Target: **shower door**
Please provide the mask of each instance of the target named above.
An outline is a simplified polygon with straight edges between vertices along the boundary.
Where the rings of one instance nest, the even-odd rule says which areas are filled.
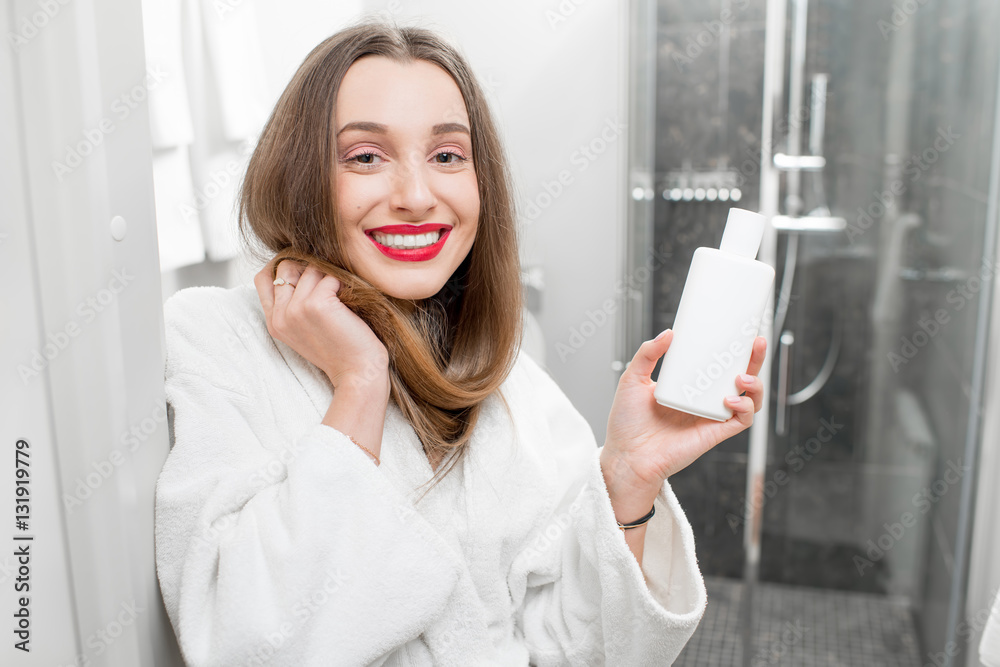
[[[750,431],[723,443],[670,480],[694,527],[701,570],[719,584],[714,599],[725,601],[733,581],[731,620],[749,631],[742,661],[767,654],[777,633],[759,604],[780,595],[809,594],[812,606],[793,613],[821,619],[784,648],[783,662],[806,646],[824,646],[831,661],[881,660],[861,651],[868,632],[882,637],[893,664],[963,664],[970,651],[963,623],[981,403],[989,284],[995,271],[996,207],[995,139],[1000,4],[974,0],[867,1],[827,0],[665,0],[633,3],[630,239],[634,264],[646,247],[671,256],[646,293],[632,295],[621,357],[672,323],[692,253],[698,246],[717,246],[729,206],[761,211],[771,220],[759,257],[776,267],[775,295],[767,313],[769,401]],[[654,145],[654,156],[637,148]]]

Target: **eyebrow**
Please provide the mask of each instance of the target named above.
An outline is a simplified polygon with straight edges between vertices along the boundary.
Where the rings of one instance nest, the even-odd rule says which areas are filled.
[[[337,132],[337,137],[347,131],[365,131],[380,134],[388,134],[388,126],[379,123],[364,121],[357,121],[348,123]],[[469,130],[464,124],[458,123],[445,123],[434,125],[432,129],[432,135],[436,135],[459,132],[472,136]]]

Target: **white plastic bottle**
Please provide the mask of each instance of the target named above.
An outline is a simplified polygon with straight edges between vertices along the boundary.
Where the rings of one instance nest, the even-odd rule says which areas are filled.
[[[755,259],[764,232],[765,218],[758,213],[731,207],[719,249],[700,247],[695,251],[675,318],[673,339],[662,361],[654,396],[659,404],[695,415],[725,422],[734,414],[725,403],[725,397],[738,395],[735,377],[746,372],[752,349],[774,281],[774,268]]]

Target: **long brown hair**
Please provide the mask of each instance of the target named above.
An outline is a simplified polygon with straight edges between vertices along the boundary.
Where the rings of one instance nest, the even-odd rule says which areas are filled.
[[[438,460],[451,453],[450,464],[434,482],[439,483],[465,453],[484,400],[498,389],[513,367],[522,334],[522,302],[515,209],[507,160],[487,102],[464,57],[437,35],[423,28],[397,26],[369,19],[337,32],[314,48],[299,67],[271,113],[248,164],[239,197],[239,231],[254,257],[266,263],[270,254],[306,263],[340,279],[339,299],[365,321],[386,347],[390,358],[390,396],[413,427],[427,454]],[[441,67],[452,77],[462,94],[471,125],[472,150],[481,203],[476,237],[467,257],[435,296],[408,303],[385,294],[355,273],[346,254],[336,203],[333,118],[340,84],[350,65],[365,55],[381,55],[406,64],[421,59]]]

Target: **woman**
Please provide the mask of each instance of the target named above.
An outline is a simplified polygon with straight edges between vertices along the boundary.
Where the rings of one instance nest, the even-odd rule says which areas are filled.
[[[650,373],[671,342],[669,330],[642,345],[619,381],[603,447],[598,448],[589,426],[546,372],[520,351],[521,307],[514,208],[502,149],[484,97],[462,56],[429,31],[364,22],[331,36],[309,54],[284,92],[258,141],[241,192],[241,228],[269,260],[250,286],[184,289],[165,303],[167,345],[166,388],[175,442],[158,481],[156,499],[156,564],[164,600],[184,657],[190,665],[461,665],[670,664],[694,631],[707,602],[689,525],[666,479],[716,444],[749,426],[762,398],[763,339],[757,338],[748,373],[737,380],[746,395],[729,399],[736,416],[720,424],[656,405]]]

